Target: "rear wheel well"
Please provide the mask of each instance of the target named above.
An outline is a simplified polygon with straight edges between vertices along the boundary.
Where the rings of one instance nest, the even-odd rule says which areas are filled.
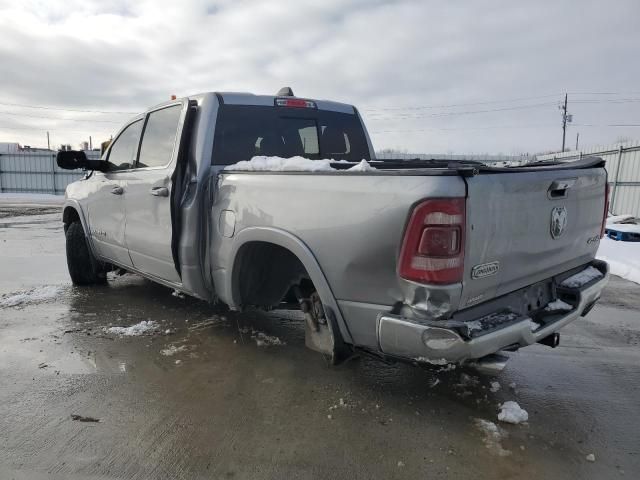
[[[235,258],[232,278],[234,303],[239,306],[275,307],[284,300],[296,302],[295,297],[290,296],[291,287],[298,285],[305,293],[310,294],[314,289],[311,279],[303,264],[296,255],[286,248],[272,243],[259,241],[253,241],[242,245]]]

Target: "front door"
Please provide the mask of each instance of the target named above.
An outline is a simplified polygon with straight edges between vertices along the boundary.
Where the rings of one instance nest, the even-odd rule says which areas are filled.
[[[94,172],[92,177],[89,181],[95,190],[88,196],[87,205],[89,228],[94,248],[98,256],[124,266],[132,266],[132,262],[128,252],[125,240],[125,177],[134,165],[136,158],[143,120],[139,120],[129,125],[121,131],[112,144],[107,156],[110,169],[106,173]]]
[[[144,127],[138,160],[132,175],[128,177],[125,196],[126,224],[125,239],[133,265],[137,270],[171,282],[180,282],[181,278],[176,268],[172,251],[172,228],[171,203],[172,175],[175,167],[180,137],[179,133],[185,111],[186,104],[175,104],[149,113]]]

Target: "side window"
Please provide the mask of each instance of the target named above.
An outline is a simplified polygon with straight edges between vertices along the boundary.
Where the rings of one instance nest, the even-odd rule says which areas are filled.
[[[144,130],[137,168],[166,166],[171,160],[174,148],[179,120],[182,110],[182,105],[175,105],[150,113]]]
[[[116,139],[112,145],[107,158],[110,165],[110,171],[116,171],[130,169],[135,162],[142,124],[142,120],[139,120],[126,127]]]

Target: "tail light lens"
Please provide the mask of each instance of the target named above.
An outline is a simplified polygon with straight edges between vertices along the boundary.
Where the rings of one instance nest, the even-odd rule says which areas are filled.
[[[604,237],[607,219],[609,207],[610,191],[610,186],[607,182],[605,192],[605,200],[603,218],[601,228],[601,233],[600,238]]]
[[[461,282],[463,276],[464,262],[465,214],[465,198],[460,198],[428,199],[415,207],[411,215],[402,243],[399,261],[399,276],[405,279],[423,283],[446,284]]]

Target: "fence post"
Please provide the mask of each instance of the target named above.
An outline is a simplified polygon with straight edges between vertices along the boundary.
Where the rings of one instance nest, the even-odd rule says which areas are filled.
[[[57,157],[53,156],[51,157],[52,163],[51,161],[52,168],[51,172],[52,184],[52,192],[55,196],[56,194],[56,174],[55,170],[56,162],[56,158]]]
[[[618,181],[622,158],[623,150],[622,144],[621,146],[620,144],[618,152],[618,162],[617,162],[615,175],[613,183],[613,187],[611,193],[611,200],[609,210],[611,213],[615,213],[615,203],[617,188]]]

